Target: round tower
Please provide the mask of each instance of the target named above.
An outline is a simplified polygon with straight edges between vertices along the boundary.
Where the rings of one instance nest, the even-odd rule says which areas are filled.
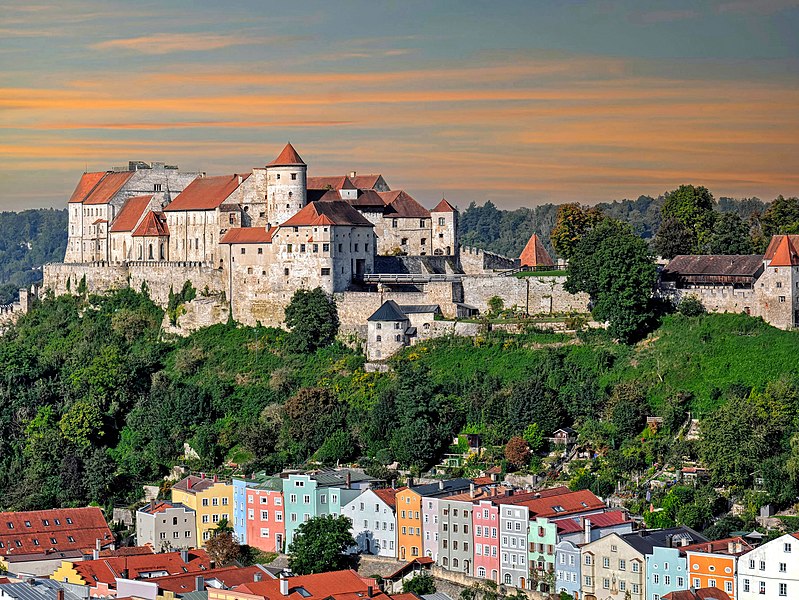
[[[266,185],[268,221],[271,226],[275,226],[287,220],[305,206],[307,202],[307,166],[291,144],[288,142],[278,157],[273,161],[266,165]]]

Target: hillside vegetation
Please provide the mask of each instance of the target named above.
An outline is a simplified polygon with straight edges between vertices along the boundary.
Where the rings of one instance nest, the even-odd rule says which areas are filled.
[[[180,339],[162,339],[160,328],[164,312],[143,295],[126,289],[107,296],[47,298],[0,340],[0,508],[28,509],[96,502],[107,504],[137,500],[143,483],[158,482],[174,464],[184,462],[184,442],[200,456],[187,462],[194,468],[230,473],[229,460],[245,470],[274,470],[312,460],[327,464],[356,459],[378,474],[394,461],[418,471],[439,461],[458,432],[480,432],[487,446],[500,448],[494,460],[503,461],[501,447],[534,425],[545,434],[569,424],[604,457],[582,470],[571,484],[608,495],[617,482],[648,472],[656,462],[681,461],[684,455],[705,459],[717,483],[744,491],[752,486],[752,474],[765,459],[773,460],[767,480],[773,499],[784,504],[796,495],[796,484],[790,475],[791,439],[799,429],[795,416],[775,420],[762,417],[761,409],[774,415],[799,415],[799,393],[794,378],[799,336],[742,315],[668,316],[653,334],[633,347],[616,344],[602,331],[571,336],[531,331],[517,336],[489,332],[474,339],[445,337],[408,348],[392,361],[392,373],[365,374],[362,355],[336,342],[312,353],[296,353],[283,330],[222,323]],[[720,437],[699,445],[673,443],[690,410],[710,423],[728,423],[736,442]],[[643,435],[646,415],[664,416],[660,433]],[[731,474],[727,465],[734,463],[748,472]],[[525,469],[541,469],[536,457]]]

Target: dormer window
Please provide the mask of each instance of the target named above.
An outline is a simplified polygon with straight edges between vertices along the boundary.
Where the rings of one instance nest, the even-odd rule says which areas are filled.
[[[160,184],[154,184],[153,189],[154,191],[158,192],[162,191],[162,184],[158,183]]]

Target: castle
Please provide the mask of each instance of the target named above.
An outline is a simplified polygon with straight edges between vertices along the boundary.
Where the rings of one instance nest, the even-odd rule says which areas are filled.
[[[130,162],[127,169],[84,173],[69,200],[69,238],[64,263],[45,265],[43,287],[59,294],[75,291],[82,282],[90,292],[101,292],[120,287],[146,288],[154,300],[162,305],[188,281],[200,293],[187,309],[182,325],[189,329],[233,318],[247,324],[281,325],[284,309],[297,289],[320,288],[337,298],[342,327],[366,333],[366,318],[389,298],[405,305],[437,305],[446,317],[467,316],[486,309],[488,298],[496,294],[532,313],[585,310],[585,298],[553,300],[551,281],[533,285],[510,277],[497,278],[497,271],[512,269],[519,261],[460,245],[457,209],[444,198],[429,210],[404,190],[392,190],[381,174],[308,177],[308,166],[289,142],[272,162],[244,173],[220,176],[185,171],[160,163]]]

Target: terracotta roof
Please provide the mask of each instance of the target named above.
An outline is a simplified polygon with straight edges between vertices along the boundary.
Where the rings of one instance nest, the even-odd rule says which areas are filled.
[[[305,166],[305,163],[291,144],[292,143],[287,143],[277,158],[271,162],[266,165],[268,166]]]
[[[110,229],[111,232],[124,232],[133,231],[153,197],[154,196],[136,196],[128,199],[114,221]]]
[[[171,575],[180,575],[186,573],[196,573],[210,569],[210,560],[205,550],[188,550],[188,560],[184,561],[180,552],[176,552],[142,555],[104,558],[75,562],[73,567],[84,581],[89,585],[95,585],[99,582],[114,586],[116,578],[123,578],[123,572],[127,570],[127,579],[138,579],[151,573],[165,571]]]
[[[206,478],[190,475],[175,484],[171,488],[192,493],[201,492],[213,486],[216,482],[211,478]]]
[[[213,210],[217,208],[249,177],[250,173],[240,175],[236,174],[231,175],[208,177],[200,177],[193,180],[170,204],[165,207],[163,211],[206,210]]]
[[[755,549],[749,543],[740,536],[736,536],[713,541],[702,542],[680,547],[680,552],[688,552],[720,554],[734,556],[740,555]]]
[[[673,591],[662,596],[662,600],[731,600],[729,595],[720,588],[696,588],[694,589]]]
[[[598,513],[586,516],[560,519],[554,521],[560,533],[573,533],[583,531],[587,520],[590,524],[592,529],[617,526],[632,522],[623,511],[616,510],[602,513]]]
[[[95,547],[97,539],[104,546],[114,542],[114,538],[100,509],[95,507],[88,507],[21,512],[4,512],[0,514],[0,555],[30,553],[41,553],[54,548],[59,551],[78,550]]]
[[[775,253],[783,238],[787,237],[795,248],[799,247],[799,235],[774,235],[771,239],[764,255],[764,259],[769,260],[773,259]]]
[[[98,218],[91,224],[95,225],[103,223],[107,223],[109,222],[105,219],[102,219]]]
[[[605,508],[605,504],[588,489],[572,492],[515,501],[513,496],[500,503],[518,505],[527,507],[532,517],[541,517],[548,518],[568,515],[569,514]]]
[[[489,476],[482,477],[472,478],[472,480],[477,486],[490,485],[493,483],[497,483]]]
[[[375,580],[359,576],[354,570],[343,570],[324,573],[290,577],[288,581],[289,587],[289,596],[281,596],[280,591],[280,581],[276,579],[250,583],[238,586],[233,590],[260,596],[273,600],[280,598],[286,598],[290,600],[321,600],[325,599],[342,600],[348,600],[358,593],[365,595],[369,585],[373,588],[373,598],[380,600],[388,600],[388,596],[381,592]]]
[[[181,503],[174,503],[166,500],[162,500],[153,503],[149,503],[137,510],[147,514],[157,514],[173,508],[182,509],[187,511],[194,512],[194,510]]]
[[[774,252],[769,266],[774,267],[786,267],[799,265],[799,253],[796,248],[796,244],[791,240],[791,236],[785,235],[782,238]]]
[[[432,565],[435,561],[430,557],[423,557],[415,558],[401,566],[394,572],[383,578],[387,580],[396,580],[398,577],[407,573],[416,566],[421,566]]]
[[[334,225],[367,226],[371,227],[374,225],[346,202],[339,200],[327,202],[311,202],[280,226],[309,226],[322,224],[320,217],[325,217],[325,224]]]
[[[414,593],[410,592],[406,593],[395,594],[391,596],[391,600],[419,600],[421,597]]]
[[[307,202],[324,201],[341,201],[342,199],[340,194],[337,190],[327,189],[307,189]]]
[[[203,571],[202,576],[205,581],[216,580],[228,588],[255,581],[256,575],[266,579],[271,578],[270,574],[256,565],[244,567],[231,566]],[[153,578],[147,581],[157,584],[160,591],[169,591],[179,594],[196,591],[196,577],[200,574],[193,572]]]
[[[533,267],[542,266],[555,266],[553,261],[541,242],[537,234],[533,233],[522,252],[520,256],[520,265]]]
[[[154,550],[151,545],[147,544],[143,546],[120,547],[114,550],[102,550],[99,554],[100,558],[109,557],[117,557],[134,556],[154,554]],[[88,554],[92,551],[88,548],[86,554]]]
[[[165,216],[162,212],[149,211],[136,229],[131,235],[135,237],[165,237],[170,235]]]
[[[350,204],[356,207],[378,207],[382,210],[385,204],[379,193],[371,189],[366,190],[360,190],[357,198],[353,200],[347,200]]]
[[[431,212],[457,212],[457,209],[450,204],[446,199],[442,198],[442,199]]]
[[[683,276],[737,276],[752,277],[756,276],[763,266],[763,258],[758,255],[677,255],[663,269],[662,274],[664,278]]]
[[[395,497],[397,493],[405,489],[405,487],[398,488],[389,488],[377,489],[373,490],[376,495],[386,504],[392,508],[395,508],[396,504],[396,500]]]
[[[107,172],[105,175],[86,197],[82,202],[86,205],[98,205],[108,203],[114,196],[119,191],[136,171],[123,171],[121,172]]]
[[[357,175],[353,177],[350,177],[350,179],[358,189],[365,190],[369,189],[373,189],[378,182],[381,177],[381,174],[369,174],[365,175]]]
[[[430,212],[403,190],[396,190],[387,192],[377,192],[384,202],[386,206],[384,214],[397,217],[418,218],[430,218]]]
[[[326,189],[330,190],[353,189],[357,189],[356,186],[348,176],[335,176],[331,177],[307,177],[307,189]]]
[[[268,243],[272,243],[272,237],[277,228],[273,227],[268,230],[263,227],[249,227],[245,228],[230,228],[221,239],[219,244],[245,244]]]
[[[83,173],[79,182],[72,194],[69,200],[69,203],[82,203],[83,201],[106,174],[105,170],[100,172],[95,172]]]

